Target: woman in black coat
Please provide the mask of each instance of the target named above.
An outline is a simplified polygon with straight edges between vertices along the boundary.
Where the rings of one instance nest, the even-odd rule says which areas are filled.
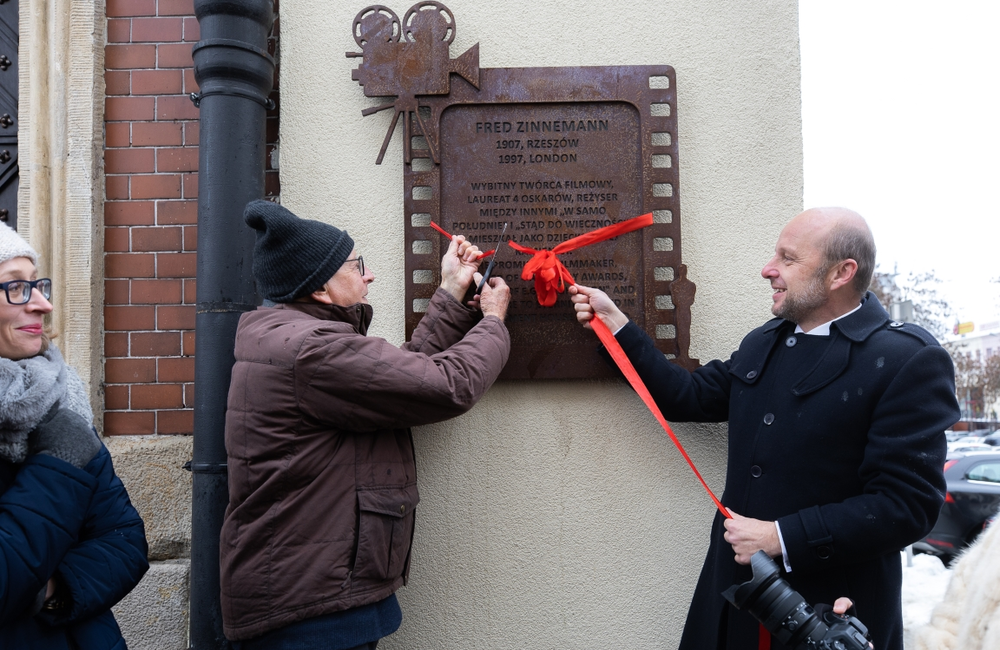
[[[92,414],[83,383],[45,334],[42,318],[50,312],[51,281],[37,278],[35,251],[12,229],[0,225],[0,462],[0,649],[17,648],[124,650],[125,643],[110,608],[133,588],[148,568],[144,527],[113,467],[109,454],[91,426]]]

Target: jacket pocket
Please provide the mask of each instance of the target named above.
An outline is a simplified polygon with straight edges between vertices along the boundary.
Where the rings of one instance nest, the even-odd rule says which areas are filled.
[[[362,489],[357,492],[359,517],[357,553],[352,577],[378,580],[395,579],[403,574],[410,549],[414,526],[414,510],[419,501],[416,484],[404,487]]]

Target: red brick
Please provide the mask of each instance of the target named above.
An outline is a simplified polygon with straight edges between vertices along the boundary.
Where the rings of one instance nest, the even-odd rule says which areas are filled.
[[[105,278],[150,278],[155,277],[155,255],[149,254],[125,253],[127,254],[109,254],[105,256]]]
[[[185,199],[198,199],[198,176],[196,172],[192,174],[183,174],[183,195]]]
[[[279,118],[275,117],[267,117],[265,123],[266,130],[265,137],[267,143],[278,143],[280,122]]]
[[[104,417],[104,435],[149,435],[155,433],[155,419],[154,412],[138,412],[106,411]]]
[[[105,331],[124,331],[151,330],[155,328],[155,309],[151,306],[104,306]],[[142,356],[135,355],[133,347],[132,356]]]
[[[126,385],[115,385],[111,386],[105,386],[105,409],[110,410],[123,410],[129,408],[129,387]]]
[[[137,122],[132,125],[132,145],[137,146],[161,146],[180,145],[182,141],[182,124],[175,123],[153,122]]]
[[[110,202],[104,204],[105,220],[105,226],[144,225],[154,225],[154,208],[155,204],[151,201],[132,201]]]
[[[200,38],[200,26],[196,17],[190,16],[183,19],[183,40],[187,42],[197,42]]]
[[[198,148],[163,148],[156,151],[156,170],[159,172],[174,172],[197,171],[198,167]]]
[[[184,407],[184,387],[180,384],[148,384],[144,386],[133,386],[130,404],[133,409],[159,409],[180,408]]]
[[[156,66],[157,58],[157,46],[151,45],[115,45],[105,46],[105,69],[135,69],[152,68]],[[192,61],[189,65],[193,65]]]
[[[184,291],[184,298],[183,303],[192,305],[196,303],[197,297],[196,285],[197,283],[195,279],[187,279],[183,281]]]
[[[190,99],[187,95],[178,95],[174,96],[157,96],[156,119],[161,121],[172,120],[194,120],[199,119],[199,110]]]
[[[155,359],[106,359],[105,364],[105,382],[110,383],[150,383],[155,381]]]
[[[193,66],[193,61],[191,52],[193,45],[189,43],[182,44],[162,44],[156,46],[156,67],[161,68],[184,68]],[[151,66],[141,66],[144,67],[153,67]]]
[[[182,295],[182,280],[132,280],[131,295],[132,303],[137,305],[158,304],[180,304]]]
[[[126,147],[130,146],[130,124],[126,122],[105,123],[105,147]]]
[[[183,89],[183,74],[181,70],[134,70],[132,76],[131,95],[164,95],[181,93]]]
[[[107,21],[107,43],[126,43],[130,42],[130,36],[131,20],[124,18],[109,18]]]
[[[104,356],[109,358],[120,357],[128,357],[128,334],[124,333],[106,333],[104,340]]]
[[[141,332],[130,334],[130,356],[135,357],[151,357],[174,356],[180,355],[181,349],[181,338],[178,332]]]
[[[184,228],[184,251],[197,251],[198,230],[197,226],[190,226]]]
[[[105,280],[105,286],[104,305],[118,305],[129,304],[129,280]]]
[[[132,23],[132,42],[156,42],[156,43],[181,41],[183,36],[183,19],[179,17],[162,18],[133,18]]]
[[[265,196],[271,197],[280,195],[280,182],[279,173],[275,171],[273,172],[270,171],[265,173]]]
[[[109,70],[105,72],[105,95],[129,95],[131,87],[131,73],[128,71],[121,71]]]
[[[157,433],[162,434],[189,434],[193,433],[193,410],[188,409],[186,410],[165,410],[157,411]]]
[[[194,73],[193,68],[183,69],[184,89],[184,93],[189,94],[192,92],[197,92],[199,89]]]
[[[159,382],[194,382],[195,365],[193,356],[185,358],[162,358],[157,361],[157,378]]]
[[[158,0],[158,15],[163,16],[171,15],[190,16],[194,16],[194,7],[193,0]]]
[[[107,0],[106,7],[106,12],[107,16],[112,17],[151,16],[156,14],[156,0]]]
[[[105,228],[104,247],[105,252],[127,252],[129,249],[129,228]]]
[[[165,198],[181,198],[181,177],[177,175],[156,174],[154,175],[135,175],[131,177],[131,197],[138,199]]]
[[[155,113],[154,97],[107,97],[105,101],[105,121],[153,120]]]
[[[194,330],[196,321],[196,314],[194,305],[172,306],[164,306],[157,307],[157,328],[159,331],[174,330]]]
[[[194,342],[194,332],[185,332],[180,336],[183,343],[184,349],[181,353],[186,357],[193,357],[195,345]]]
[[[188,122],[185,122],[184,133],[184,145],[199,145],[199,122],[195,121]]]
[[[151,173],[155,171],[155,151],[150,148],[131,148],[127,149],[105,149],[105,173],[112,174]]]
[[[194,383],[187,383],[184,385],[185,401],[185,406],[188,407],[193,408],[195,403],[195,387]]]
[[[162,278],[172,278],[176,277],[189,278],[195,277],[197,269],[195,253],[162,253],[157,256],[157,277]]]
[[[132,251],[177,251],[181,249],[182,233],[182,227],[137,227],[132,229]]]
[[[129,199],[129,176],[105,176],[105,192],[107,200],[124,199]]]
[[[197,224],[198,208],[197,201],[158,201],[156,209],[156,220],[157,224],[162,225]]]

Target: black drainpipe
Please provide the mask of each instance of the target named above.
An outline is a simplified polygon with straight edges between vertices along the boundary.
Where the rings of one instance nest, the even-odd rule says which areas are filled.
[[[273,20],[273,0],[195,0],[195,10],[200,26],[201,40],[193,48],[194,72],[201,91],[191,97],[200,110],[199,175],[194,435],[190,617],[190,648],[197,650],[228,648],[222,629],[219,569],[219,535],[228,498],[224,428],[227,395],[234,361],[234,337],[241,314],[256,308],[257,300],[252,275],[253,231],[243,223],[242,214],[247,202],[265,196],[265,123],[275,64],[266,47]]]

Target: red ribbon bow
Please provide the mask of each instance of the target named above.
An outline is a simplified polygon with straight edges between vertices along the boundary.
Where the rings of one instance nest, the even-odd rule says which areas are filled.
[[[575,284],[575,280],[556,255],[597,243],[653,224],[652,212],[586,233],[561,243],[550,250],[538,250],[522,246],[511,241],[507,243],[517,251],[533,255],[532,259],[525,264],[520,278],[527,280],[534,278],[539,304],[548,307],[555,304],[558,293],[564,292],[566,283]]]

